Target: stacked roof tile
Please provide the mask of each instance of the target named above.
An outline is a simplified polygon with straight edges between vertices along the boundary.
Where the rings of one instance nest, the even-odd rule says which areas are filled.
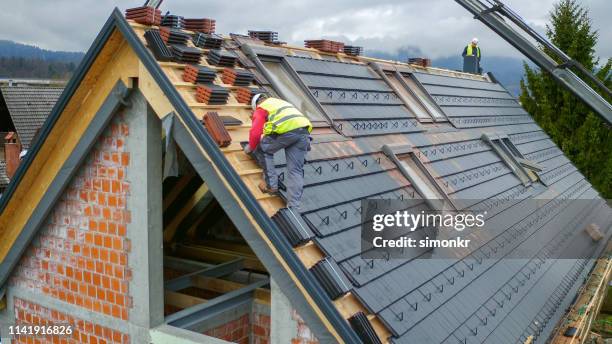
[[[430,67],[431,65],[431,59],[419,57],[408,58],[408,63],[418,65],[422,67]]]
[[[249,37],[258,39],[268,43],[274,43],[278,42],[278,32],[272,31],[267,31],[249,30],[248,33]]]
[[[209,34],[214,33],[215,31],[216,22],[214,19],[204,18],[187,18],[183,20],[184,24],[184,28],[187,30]]]
[[[173,44],[186,45],[189,40],[190,40],[191,36],[187,33],[175,28],[165,27],[161,27],[159,31],[162,38],[165,43],[170,45]]]
[[[174,28],[181,29],[184,27],[184,18],[181,16],[167,14],[162,17],[161,24],[161,26]]]
[[[184,45],[176,44],[171,45],[171,50],[174,56],[174,59],[178,62],[195,64],[199,63],[202,56],[202,52],[199,48],[191,47]]]
[[[234,67],[237,61],[237,56],[232,52],[228,51],[224,49],[212,49],[208,54],[208,61],[210,64],[225,67]]]
[[[239,103],[250,104],[251,99],[253,95],[253,93],[251,89],[245,87],[241,87],[236,90],[236,98]]]
[[[216,76],[216,71],[207,67],[194,65],[186,65],[183,74],[183,80],[187,82],[191,82],[195,84],[198,83],[211,83],[215,80]]]
[[[166,45],[159,31],[160,30],[152,30],[154,29],[145,31],[144,37],[147,42],[148,46],[151,50],[156,59],[160,61],[171,61],[174,59],[174,55],[170,49]]]
[[[223,41],[222,37],[218,35],[214,34],[210,34],[198,32],[193,37],[192,41],[195,46],[205,49],[220,49]]]
[[[343,52],[348,55],[357,56],[358,56],[362,55],[363,51],[363,47],[357,46],[353,46],[345,45],[343,49]]]
[[[196,100],[199,102],[211,105],[217,105],[226,103],[229,95],[229,90],[223,87],[217,85],[211,84],[199,84],[196,89]]]
[[[230,68],[225,68],[223,72],[222,81],[226,84],[237,86],[246,86],[250,85],[254,78],[254,74],[247,70],[236,69]]]
[[[161,10],[146,6],[141,7],[131,8],[126,10],[126,18],[136,21],[138,23],[145,25],[161,25]]]
[[[322,51],[326,52],[335,53],[342,52],[344,48],[344,43],[335,41],[327,40],[305,40],[305,46],[309,48],[313,48]]]

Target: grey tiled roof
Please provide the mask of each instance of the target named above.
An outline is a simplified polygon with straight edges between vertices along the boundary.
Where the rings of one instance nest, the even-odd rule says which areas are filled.
[[[603,212],[610,215],[610,210],[572,163],[520,105],[516,99],[497,83],[418,71],[411,73],[423,91],[421,97],[429,97],[445,114],[449,121],[433,125],[419,122],[384,81],[364,65],[335,62],[311,58],[285,57],[298,76],[326,112],[343,137],[339,139],[315,140],[307,157],[301,213],[315,234],[314,241],[340,268],[351,282],[351,291],[372,313],[377,315],[392,333],[391,343],[499,343],[522,342],[534,331],[542,335],[536,342],[546,341],[593,262],[584,259],[549,260],[533,269],[527,281],[522,276],[525,262],[533,263],[536,258],[515,261],[502,259],[469,263],[470,256],[457,261],[446,260],[368,259],[360,255],[361,212],[360,200],[374,198],[419,200],[423,197],[381,151],[382,144],[407,143],[411,145],[427,173],[434,177],[443,192],[461,208],[486,208],[501,201],[498,218],[537,222],[529,228],[540,229],[540,222],[564,219],[567,223],[578,214],[551,202],[554,206],[542,206],[532,214],[512,212],[512,206],[527,203],[529,199],[587,198],[596,200]],[[499,133],[505,135],[524,157],[541,165],[540,182],[525,186],[504,162],[481,137],[484,133]],[[573,242],[590,245],[590,254],[595,254],[597,245],[588,243],[580,224],[567,230]],[[527,234],[516,235],[512,226],[500,235],[513,242],[521,242]],[[285,172],[284,154],[276,154],[280,176]],[[557,252],[563,250],[567,243],[550,242],[550,246]],[[483,250],[496,240],[483,240]],[[563,285],[562,290],[553,286]]]
[[[20,140],[24,149],[28,149],[37,130],[42,126],[62,92],[64,88],[35,85],[28,86],[1,86],[0,90],[5,101],[12,120]]]

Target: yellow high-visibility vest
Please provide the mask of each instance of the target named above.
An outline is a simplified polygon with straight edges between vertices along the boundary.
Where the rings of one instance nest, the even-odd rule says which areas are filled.
[[[473,49],[472,44],[468,44],[466,54],[468,56],[473,56]],[[480,58],[481,54],[480,49],[477,45],[476,49],[477,57]]]
[[[290,103],[277,98],[268,98],[262,102],[259,106],[260,107],[268,112],[268,116],[267,121],[264,125],[264,135],[277,134],[283,134],[292,130],[305,127],[306,127],[310,133],[312,130],[312,125],[308,118]]]

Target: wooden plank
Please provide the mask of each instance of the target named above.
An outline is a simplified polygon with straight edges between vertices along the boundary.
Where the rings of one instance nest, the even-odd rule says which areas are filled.
[[[238,86],[227,84],[220,82],[215,82],[215,84],[217,84],[223,87],[231,90],[235,90],[244,88],[248,88],[254,90],[259,90],[259,87],[251,85],[247,86]],[[175,87],[179,88],[183,88],[196,89],[197,85],[193,83],[189,82],[181,81],[176,81],[172,82]]]
[[[192,171],[188,174],[180,177],[179,181],[175,184],[170,192],[163,200],[163,210],[165,211],[174,201],[183,189],[195,175],[195,171]]]
[[[164,303],[170,305],[181,308],[187,308],[199,304],[205,303],[207,300],[182,293],[170,291],[165,290],[164,294],[165,298],[164,299]]]
[[[245,268],[260,271],[267,271],[263,265],[254,254],[243,253],[203,246],[193,245],[177,245],[177,255],[184,258],[188,258],[218,264],[239,258],[243,258]]]
[[[251,109],[251,106],[247,104],[238,103],[234,104],[214,105],[209,105],[204,103],[190,102],[187,105],[191,108],[196,108],[217,109]]]
[[[225,294],[232,291],[240,289],[248,285],[231,281],[203,276],[192,276],[193,286],[197,288],[222,294]],[[271,305],[271,290],[264,288],[259,288],[254,290],[253,297],[256,302]]]
[[[296,253],[304,265],[309,269],[324,258],[325,258],[325,254],[321,250],[313,241],[309,241],[303,245],[296,247],[295,250]]]
[[[173,237],[178,227],[181,222],[191,211],[198,203],[201,199],[205,197],[209,190],[206,184],[204,182],[197,190],[180,210],[179,212],[163,230],[164,242],[169,242]]]
[[[254,293],[254,298],[256,302],[267,305],[271,305],[271,291],[267,289],[263,289],[259,288],[261,289],[256,289]]]
[[[253,174],[259,174],[263,173],[263,169],[259,168],[256,169],[240,170],[239,169],[238,173],[241,177],[242,176]]]

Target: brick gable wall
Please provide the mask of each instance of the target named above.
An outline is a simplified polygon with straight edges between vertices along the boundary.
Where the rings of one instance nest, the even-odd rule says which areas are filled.
[[[129,265],[128,256],[132,244],[125,234],[132,217],[129,209],[130,183],[125,179],[130,161],[130,153],[125,143],[130,131],[122,113],[115,115],[108,128],[104,131],[53,209],[27,251],[23,256],[9,282],[10,287],[28,290],[36,294],[42,294],[96,313],[127,321],[132,303],[129,286],[132,271]],[[32,300],[15,299],[14,308],[17,322],[25,322],[32,317],[44,322],[58,320],[50,316],[60,311],[39,306]],[[99,342],[129,342],[125,335],[113,335]],[[63,320],[73,323],[84,322],[61,312]],[[31,312],[31,317],[23,318],[23,312]],[[90,342],[98,343],[93,338],[103,338],[95,334]]]

